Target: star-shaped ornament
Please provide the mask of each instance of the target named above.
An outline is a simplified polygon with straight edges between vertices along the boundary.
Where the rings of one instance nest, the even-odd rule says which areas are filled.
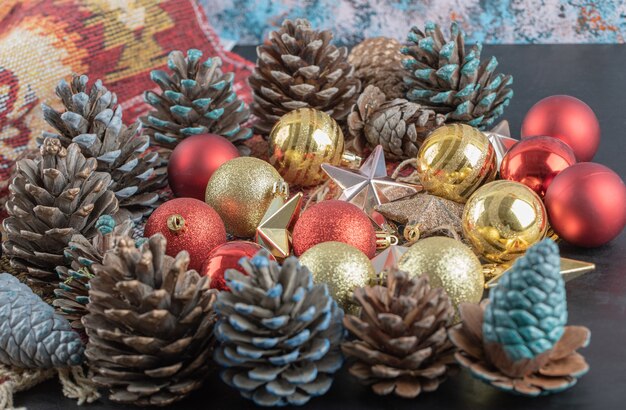
[[[282,197],[278,196],[272,200],[269,207],[256,230],[256,234],[255,238],[256,242],[270,251],[277,259],[283,259],[289,256],[291,251],[291,236],[289,230],[301,212],[303,193],[298,193],[286,202]]]
[[[503,120],[490,131],[483,132],[495,150],[497,162],[497,168],[499,171],[502,160],[508,151],[518,140],[511,138],[510,129],[509,124],[507,120]]]
[[[585,274],[594,270],[595,270],[595,264],[593,263],[560,257],[560,262],[561,266],[560,273],[566,283]],[[485,288],[491,288],[495,287],[502,276],[512,265],[512,263],[508,264],[503,264],[499,265],[491,264],[487,264],[483,265],[483,272],[487,280],[485,284]]]
[[[380,276],[384,271],[397,267],[398,262],[403,255],[407,252],[409,248],[404,246],[396,245],[392,245],[387,248],[381,252],[371,260],[371,262],[377,275],[381,280]]]

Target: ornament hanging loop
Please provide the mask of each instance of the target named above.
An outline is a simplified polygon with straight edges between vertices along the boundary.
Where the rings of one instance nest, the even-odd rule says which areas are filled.
[[[342,166],[355,169],[360,167],[362,162],[362,158],[355,154],[351,152],[345,152],[342,154],[341,161],[341,166]]]
[[[180,234],[184,232],[186,228],[185,225],[185,220],[183,216],[179,214],[175,214],[170,216],[169,216],[167,220],[167,226],[170,231],[175,234]]]
[[[285,200],[287,200],[289,196],[289,186],[285,181],[281,179],[280,181],[276,182],[275,181],[273,185],[272,194],[276,197],[281,197]]]
[[[407,242],[412,243],[417,242],[420,238],[420,234],[419,225],[413,225],[415,226],[408,225],[404,228],[403,232],[403,236]]]
[[[393,235],[388,232],[384,231],[376,231],[376,248],[379,250],[385,249],[391,246],[395,246],[400,242],[397,236]]]

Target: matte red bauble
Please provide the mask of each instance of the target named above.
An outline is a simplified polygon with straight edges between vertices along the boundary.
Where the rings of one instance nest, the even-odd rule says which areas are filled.
[[[223,244],[217,247],[209,254],[204,263],[201,272],[201,276],[208,276],[210,279],[210,288],[222,291],[229,291],[224,276],[227,269],[237,269],[242,272],[244,271],[240,268],[239,261],[245,257],[251,258],[259,251],[263,249],[263,247],[253,242],[245,241],[231,241]],[[275,260],[270,253],[270,259]]]
[[[544,199],[550,222],[555,232],[564,240],[578,246],[587,247],[595,247],[603,245],[619,235],[626,224],[626,187],[620,176],[605,166],[594,163],[578,163],[562,171],[553,181],[549,187]]]
[[[180,197],[189,197],[204,201],[206,186],[213,172],[224,163],[239,156],[237,148],[225,138],[214,134],[202,134],[188,137],[181,141],[171,153],[168,166],[168,178],[169,184],[175,196]]]
[[[566,168],[576,163],[576,159],[572,150],[568,145],[557,139],[550,137],[541,136],[531,137],[520,141],[511,147],[503,159],[500,169],[501,178],[522,183],[534,190],[540,197],[544,196],[549,185],[558,174]]]
[[[354,246],[371,258],[375,255],[376,247],[376,235],[369,217],[358,207],[350,203],[338,200],[327,200],[319,203],[306,210],[300,217],[293,228],[293,245],[294,253],[298,256],[319,243],[333,241],[342,242]]]
[[[189,269],[193,269],[199,272],[208,254],[216,247],[226,242],[226,230],[223,222],[215,210],[202,201],[191,198],[178,198],[166,202],[156,209],[147,220],[144,231],[144,236],[148,237],[158,233],[163,234],[167,240],[166,253],[171,256],[176,256],[180,251],[185,250],[189,253],[190,257]]]
[[[576,98],[565,95],[557,95],[542,99],[531,108],[524,118],[521,133],[522,139],[534,136],[549,136],[559,139],[571,147],[578,161],[590,161],[594,157],[600,142],[600,127],[597,117],[588,105]]]

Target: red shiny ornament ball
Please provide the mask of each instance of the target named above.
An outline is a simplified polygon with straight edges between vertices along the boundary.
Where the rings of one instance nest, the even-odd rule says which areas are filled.
[[[549,136],[559,139],[571,147],[578,161],[582,162],[591,160],[597,151],[600,141],[600,127],[597,117],[588,105],[576,98],[565,95],[557,95],[542,99],[531,108],[524,118],[521,131],[522,139],[534,136]]]
[[[345,243],[355,247],[371,258],[375,255],[376,247],[376,235],[370,219],[361,209],[350,203],[338,200],[327,200],[319,203],[306,210],[300,217],[293,228],[293,248],[296,255],[300,255],[315,245],[323,242],[336,241]]]
[[[163,234],[167,240],[166,254],[174,257],[181,251],[186,250],[190,256],[189,269],[193,269],[199,272],[208,254],[216,247],[226,242],[226,230],[223,222],[215,210],[202,201],[191,198],[178,198],[166,202],[156,209],[147,220],[144,231],[144,236],[149,237],[157,233]]]
[[[181,141],[171,153],[168,166],[168,182],[175,196],[193,198],[204,201],[206,186],[214,171],[224,163],[239,156],[237,148],[225,138],[215,134],[202,134],[188,137]]]
[[[576,159],[572,150],[568,145],[557,139],[540,135],[539,137],[531,137],[520,141],[510,148],[503,159],[500,169],[501,178],[522,183],[534,190],[540,197],[544,196],[549,185],[558,174],[566,168],[576,163]]]
[[[245,273],[240,267],[239,261],[245,257],[251,258],[259,251],[263,249],[263,247],[253,242],[245,241],[231,241],[223,244],[213,249],[202,266],[201,275],[210,277],[210,288],[222,291],[229,291],[224,275],[227,269],[236,269],[243,273]],[[269,259],[276,260],[270,253]]]
[[[607,167],[599,164],[586,162],[573,165],[564,170],[553,180],[548,189],[544,199],[550,222],[555,232],[566,241],[581,247],[598,247],[610,241],[620,233],[626,224],[626,188],[620,176]]]

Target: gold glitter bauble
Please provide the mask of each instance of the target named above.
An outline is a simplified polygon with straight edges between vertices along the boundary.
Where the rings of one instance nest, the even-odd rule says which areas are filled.
[[[421,182],[426,190],[432,194],[461,203],[465,203],[469,197],[477,188],[486,183],[494,180],[497,171],[495,150],[485,135],[477,129],[463,124],[450,124],[438,128],[429,135],[422,145],[417,156],[417,171]]]
[[[412,275],[428,274],[431,287],[441,287],[447,292],[455,307],[464,302],[477,303],[481,300],[484,288],[484,279],[482,267],[479,260],[469,247],[458,241],[447,237],[431,237],[419,241],[410,247],[400,260],[398,264],[398,268]]]
[[[465,237],[469,240],[478,255],[491,262],[500,263],[510,261],[524,254],[527,249],[545,237],[547,230],[548,222],[545,208],[540,198],[534,191],[523,184],[517,182],[500,180],[492,182],[478,189],[469,199],[465,206],[463,216],[463,228]]]
[[[366,287],[375,277],[375,272],[372,264],[366,255],[354,247],[341,242],[325,242],[314,246],[300,256],[300,263],[312,272],[313,279],[316,284],[327,284],[330,294],[345,311],[351,313],[356,313],[359,309],[352,299],[354,289],[358,287]]]
[[[319,184],[327,177],[321,168],[321,164],[326,163],[336,165],[340,164],[344,149],[344,139],[342,131],[334,119],[324,112],[309,108],[302,108],[288,113],[282,116],[272,129],[269,137],[270,157],[269,161],[278,171],[288,183],[301,186],[311,186]]]
[[[267,162],[251,157],[241,157],[230,160],[219,167],[213,174],[208,182],[205,194],[205,202],[215,209],[224,222],[227,232],[235,236],[243,238],[253,237],[260,222],[274,197],[273,191],[275,186],[279,186],[282,179],[276,170]]]

